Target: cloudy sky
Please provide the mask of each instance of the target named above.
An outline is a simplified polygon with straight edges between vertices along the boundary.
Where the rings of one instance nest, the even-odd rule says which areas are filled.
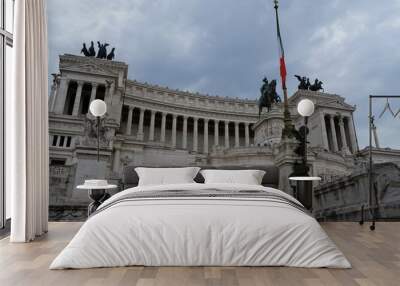
[[[116,47],[116,59],[129,64],[129,78],[184,90],[197,91],[207,94],[255,99],[259,96],[259,88],[264,75],[271,79],[279,77],[278,53],[272,0],[112,0],[48,0],[48,25],[49,29],[50,73],[58,70],[58,54],[68,53],[79,54],[82,42],[93,40],[110,43],[111,47]],[[289,95],[297,89],[297,82],[293,74],[307,75],[311,78],[317,77],[322,80],[326,91],[344,96],[350,104],[358,106],[355,117],[360,147],[367,145],[368,131],[367,119],[368,107],[368,94],[400,94],[400,0],[377,1],[373,0],[350,1],[346,0],[281,0],[280,15],[288,74]],[[395,120],[388,115],[377,121],[381,145],[400,148],[400,114]],[[395,113],[400,109],[400,100],[390,102]],[[385,101],[375,107],[379,115]]]

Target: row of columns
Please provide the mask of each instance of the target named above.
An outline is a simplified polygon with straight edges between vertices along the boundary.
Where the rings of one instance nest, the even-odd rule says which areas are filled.
[[[71,80],[67,78],[60,78],[59,89],[54,92],[53,97],[51,103],[50,111],[60,114],[62,114],[64,110],[66,102],[68,90],[71,83],[76,82],[77,84],[77,88],[74,101],[72,115],[77,116],[79,112],[82,94],[82,91],[84,84],[91,84],[91,89],[90,102],[96,99],[96,95],[97,91],[98,83],[81,81],[82,80]],[[106,85],[105,97],[109,93],[110,87],[109,85]]]
[[[60,147],[67,148],[71,147],[72,141],[72,137],[67,135],[50,135],[49,141],[51,146],[56,147]],[[62,136],[64,139],[63,144],[61,144]],[[55,137],[56,141],[53,145],[54,139]],[[68,141],[70,145],[68,147]]]
[[[331,141],[332,151],[335,152],[341,151],[345,152],[349,152],[349,144],[351,144],[351,148],[354,153],[357,148],[357,144],[355,138],[355,134],[353,125],[351,117],[346,117],[347,121],[347,128],[349,132],[349,136],[350,142],[347,142],[347,138],[345,128],[344,120],[344,116],[337,116],[330,114],[322,114],[322,134],[323,138],[322,138],[325,148],[329,149],[329,141]],[[329,140],[328,135],[326,128],[326,125],[329,125],[331,133],[331,140]],[[336,131],[335,118],[338,118],[339,133],[338,135]],[[341,148],[339,148],[339,138],[341,143]]]
[[[80,107],[82,92],[83,85],[86,83],[82,81],[77,81],[78,86],[77,89],[75,98],[74,103],[72,115],[77,117]],[[91,85],[91,95],[89,103],[96,99],[97,83],[90,83]]]
[[[137,135],[137,140],[144,140],[144,115],[145,109],[141,108],[140,111],[139,121]],[[198,152],[198,120],[201,119],[197,117],[193,117],[193,151]],[[172,114],[172,125],[171,144],[174,149],[176,147],[177,127],[177,122],[178,114]],[[183,119],[182,142],[182,148],[187,150],[187,124],[189,116],[185,115],[182,115]],[[125,135],[130,136],[132,131],[132,122],[134,106],[129,106],[128,111],[127,125],[126,126]],[[150,126],[149,133],[149,140],[154,142],[155,122],[155,118],[157,111],[151,110]],[[161,123],[161,129],[160,140],[163,144],[166,140],[166,121],[167,113],[161,112],[162,116]],[[208,154],[208,138],[208,131],[209,119],[205,118],[203,126],[204,128],[204,148],[203,152]],[[219,120],[214,119],[214,145],[219,146]],[[249,122],[245,122],[245,145],[247,148],[250,144]],[[235,126],[235,147],[240,147],[239,134],[239,122],[234,122]],[[225,121],[225,147],[229,148],[229,121]]]

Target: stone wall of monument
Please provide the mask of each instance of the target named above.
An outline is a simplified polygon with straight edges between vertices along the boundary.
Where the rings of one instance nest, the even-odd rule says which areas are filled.
[[[369,181],[367,164],[363,164],[357,167],[351,175],[336,178],[334,181],[319,185],[314,191],[313,212],[316,218],[320,220],[350,220],[359,221],[362,215],[361,210],[364,205],[364,214],[366,219],[371,219],[371,211],[375,211],[376,217],[380,219],[400,219],[400,168],[397,164],[391,163],[373,164],[373,188],[370,198],[369,193]]]

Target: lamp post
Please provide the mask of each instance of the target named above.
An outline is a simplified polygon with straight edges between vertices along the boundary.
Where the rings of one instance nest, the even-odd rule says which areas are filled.
[[[311,210],[313,197],[312,196],[312,181],[319,181],[322,179],[319,177],[310,177],[308,172],[307,159],[307,145],[308,117],[314,113],[314,104],[311,100],[307,99],[303,99],[298,103],[297,108],[299,114],[304,117],[303,136],[304,151],[303,156],[303,167],[300,176],[289,177],[289,181],[293,182],[293,186],[291,182],[291,186],[293,187],[296,198],[308,209]],[[294,189],[294,182],[296,186]]]
[[[96,117],[97,121],[97,160],[99,163],[99,157],[100,157],[99,153],[100,147],[100,125],[100,117],[104,115],[106,113],[107,109],[107,107],[104,101],[99,99],[96,99],[91,102],[89,109],[92,115]]]
[[[304,125],[305,125],[303,129],[304,134],[304,149],[303,162],[305,169],[307,173],[306,175],[308,175],[307,162],[307,139],[308,123],[308,119],[314,112],[314,108],[315,110],[314,104],[311,100],[307,99],[303,99],[298,103],[297,108],[299,114],[304,117]]]

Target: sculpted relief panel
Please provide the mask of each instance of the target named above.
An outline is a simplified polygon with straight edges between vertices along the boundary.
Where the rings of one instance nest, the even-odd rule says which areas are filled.
[[[280,143],[282,134],[283,125],[283,121],[279,119],[269,119],[271,120],[266,120],[257,126],[256,125],[255,132],[255,136],[254,141],[256,145],[270,145],[278,143]]]

